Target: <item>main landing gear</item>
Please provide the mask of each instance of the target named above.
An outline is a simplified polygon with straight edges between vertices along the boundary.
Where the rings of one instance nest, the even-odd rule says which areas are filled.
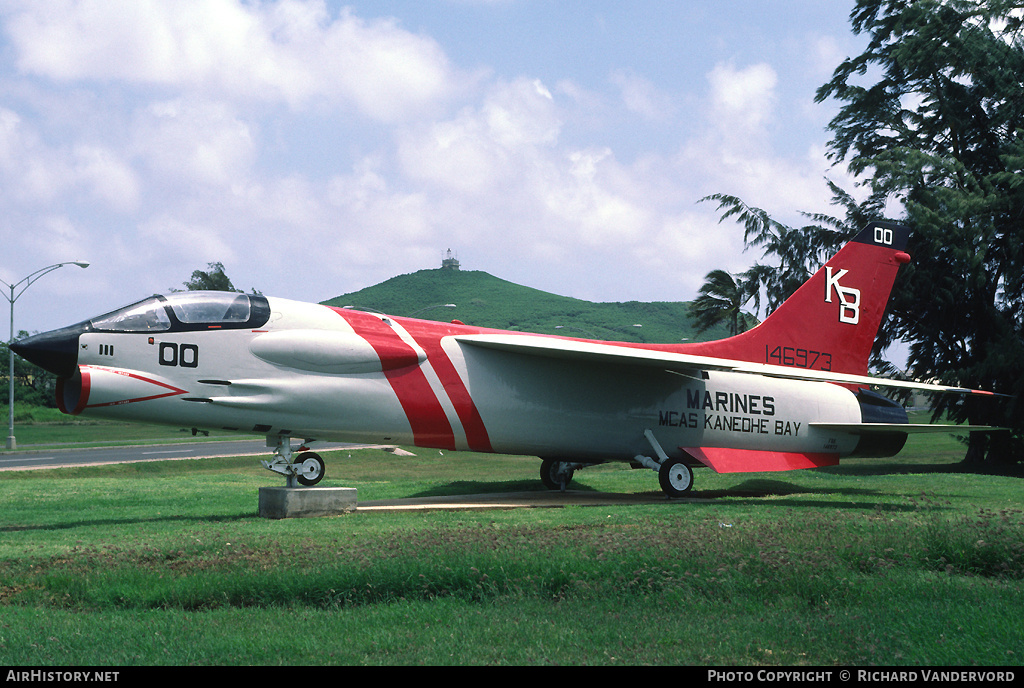
[[[660,486],[668,498],[679,498],[687,496],[693,486],[693,471],[684,459],[669,457],[654,436],[649,428],[643,432],[658,459],[656,460],[646,456],[637,455],[635,461],[658,472]]]
[[[633,461],[635,467],[647,467],[658,473],[660,485],[667,498],[681,498],[688,495],[693,485],[693,471],[687,461],[681,458],[672,458],[667,455],[650,430],[645,430],[645,435],[658,459],[638,454]],[[548,489],[564,491],[571,481],[575,471],[592,464],[571,462],[557,459],[543,459],[540,471],[541,480]]]
[[[678,458],[671,458],[666,456],[659,462],[647,456],[638,455],[634,459],[635,467],[647,467],[658,473],[659,482],[662,490],[669,499],[680,498],[688,496],[693,484],[693,473],[692,469],[685,460]]]
[[[664,493],[671,498],[683,497],[688,494],[693,484],[693,470],[681,459],[671,458],[661,463],[658,471],[660,484]]]
[[[267,447],[274,447],[274,458],[269,461],[261,461],[262,465],[267,469],[285,476],[287,481],[286,487],[313,486],[320,482],[325,473],[325,465],[323,459],[317,454],[308,450],[304,445],[298,448],[299,454],[293,458],[293,451],[289,437],[280,435],[267,437]]]
[[[550,490],[558,490],[564,492],[566,488],[571,481],[575,471],[591,464],[578,463],[551,459],[542,459],[540,474],[542,483]]]

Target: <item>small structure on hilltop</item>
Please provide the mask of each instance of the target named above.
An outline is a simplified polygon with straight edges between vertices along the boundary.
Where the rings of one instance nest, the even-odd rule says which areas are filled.
[[[456,271],[460,270],[460,263],[457,257],[453,257],[452,249],[451,251],[450,247],[447,251],[446,258],[442,259],[441,270],[451,270]]]

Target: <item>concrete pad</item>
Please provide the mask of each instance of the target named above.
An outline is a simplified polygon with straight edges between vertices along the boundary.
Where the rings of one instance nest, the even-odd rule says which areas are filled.
[[[259,516],[272,519],[330,516],[353,512],[357,506],[357,489],[341,487],[318,488],[314,487],[260,487],[259,492]]]

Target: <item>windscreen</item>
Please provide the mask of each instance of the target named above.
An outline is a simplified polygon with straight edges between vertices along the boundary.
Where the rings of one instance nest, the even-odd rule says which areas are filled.
[[[158,332],[197,331],[219,329],[238,329],[263,326],[270,318],[270,309],[267,299],[263,296],[229,292],[195,291],[174,293],[166,296],[154,296],[92,320],[90,324],[95,331],[122,332]]]
[[[91,324],[94,329],[103,331],[124,332],[160,332],[170,330],[172,323],[161,300],[157,297],[153,297],[92,320]]]

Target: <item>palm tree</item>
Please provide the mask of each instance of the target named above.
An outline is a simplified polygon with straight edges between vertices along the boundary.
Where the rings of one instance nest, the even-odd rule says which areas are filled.
[[[698,298],[691,303],[689,309],[694,320],[699,334],[720,324],[724,324],[728,327],[730,336],[746,331],[752,323],[756,323],[756,318],[743,310],[743,306],[753,298],[759,303],[759,297],[756,291],[757,284],[742,279],[738,280],[731,274],[724,270],[716,269],[706,275],[704,284],[700,288]],[[753,293],[751,287],[756,288]]]
[[[720,222],[732,216],[744,227],[745,248],[761,248],[763,257],[772,257],[769,265],[758,263],[741,275],[751,298],[755,298],[755,313],[760,311],[759,296],[763,288],[766,300],[765,313],[770,314],[787,299],[832,255],[870,221],[883,218],[887,197],[884,193],[874,192],[866,200],[859,202],[830,180],[826,180],[833,194],[833,204],[845,209],[845,218],[838,218],[822,214],[800,213],[815,223],[798,228],[788,226],[773,219],[765,210],[748,205],[737,197],[725,194],[712,194],[701,201],[716,201],[721,212]]]

